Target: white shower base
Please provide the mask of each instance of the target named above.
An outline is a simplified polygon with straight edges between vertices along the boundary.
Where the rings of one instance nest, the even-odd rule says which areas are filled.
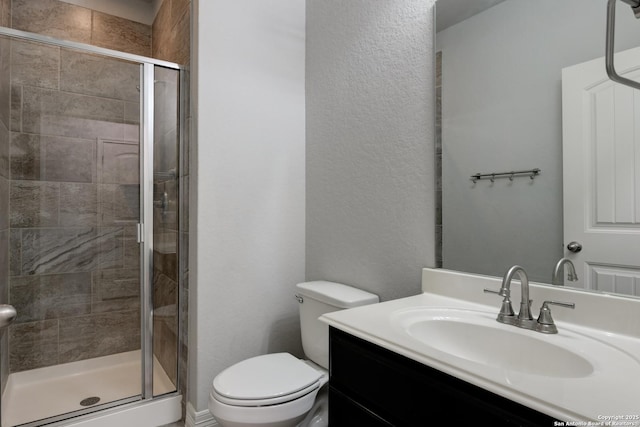
[[[100,398],[98,405],[136,396],[141,395],[141,352],[138,350],[129,352],[10,374],[5,391],[2,397],[2,426],[9,427],[88,408],[80,405],[80,401],[88,397],[96,396]],[[154,357],[154,396],[174,391],[175,387],[159,363]]]

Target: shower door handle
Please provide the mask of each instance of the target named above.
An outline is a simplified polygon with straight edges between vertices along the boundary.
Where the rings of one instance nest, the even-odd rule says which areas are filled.
[[[10,325],[14,320],[17,315],[15,308],[11,305],[5,304],[0,304],[0,330]]]

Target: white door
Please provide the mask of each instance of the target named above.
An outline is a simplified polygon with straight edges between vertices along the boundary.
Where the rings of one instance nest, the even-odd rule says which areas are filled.
[[[606,75],[603,58],[562,69],[563,138],[564,255],[573,261],[577,269],[579,281],[564,283],[584,288],[640,296],[640,91],[611,81]],[[625,77],[640,81],[640,47],[616,54],[616,70]],[[578,242],[583,248],[575,254],[566,248],[570,242]]]

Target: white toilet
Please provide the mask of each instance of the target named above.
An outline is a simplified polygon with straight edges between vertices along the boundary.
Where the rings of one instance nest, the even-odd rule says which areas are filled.
[[[325,385],[328,381],[328,326],[317,319],[323,314],[330,312],[379,302],[378,296],[346,285],[324,281],[298,283],[296,297],[300,303],[299,308],[302,343],[305,356],[310,360],[301,360],[288,353],[277,353],[258,356],[240,362],[224,370],[214,380],[209,399],[209,410],[221,427],[248,427],[252,426],[269,427],[323,427],[328,425],[327,394]]]

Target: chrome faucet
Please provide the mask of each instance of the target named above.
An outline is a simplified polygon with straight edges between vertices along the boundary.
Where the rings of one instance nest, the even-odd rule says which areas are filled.
[[[504,297],[501,308],[496,320],[502,323],[549,334],[557,333],[557,329],[548,306],[552,304],[574,309],[576,304],[553,301],[544,301],[538,319],[534,320],[531,314],[531,306],[532,300],[529,299],[529,284],[528,277],[523,267],[515,265],[508,269],[503,278],[501,287],[499,291],[484,289],[485,292],[494,293]],[[510,287],[512,279],[516,274],[519,276],[521,284],[521,294],[520,311],[516,316],[513,310],[510,298]]]
[[[570,281],[577,281],[578,277],[576,272],[575,267],[571,260],[567,258],[561,258],[557,263],[554,269],[552,280],[552,285],[562,286],[564,285],[564,281],[562,273],[562,269],[565,264],[568,269],[568,274],[567,279]]]
[[[516,274],[519,276],[521,283],[521,296],[520,309],[514,324],[519,327],[530,328],[533,324],[533,318],[531,314],[531,302],[529,298],[529,284],[528,277],[523,267],[514,264],[504,275],[501,288],[499,294],[503,296],[510,294],[510,287],[512,279]]]

